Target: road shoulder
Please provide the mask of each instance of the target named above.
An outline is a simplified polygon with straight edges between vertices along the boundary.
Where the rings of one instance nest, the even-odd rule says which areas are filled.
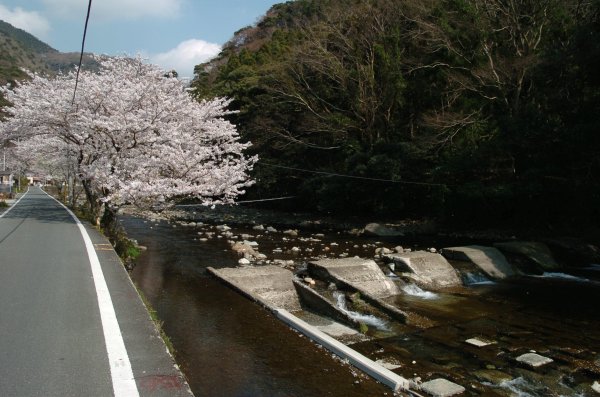
[[[108,286],[115,311],[131,364],[140,396],[164,397],[193,396],[188,384],[172,356],[169,352],[127,272],[118,256],[107,238],[85,221],[83,224],[93,244]]]

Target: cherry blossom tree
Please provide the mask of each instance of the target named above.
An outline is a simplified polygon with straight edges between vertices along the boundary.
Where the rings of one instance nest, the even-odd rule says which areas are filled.
[[[248,173],[257,159],[245,155],[244,150],[251,144],[240,142],[236,127],[226,119],[229,100],[221,98],[199,102],[191,98],[180,81],[155,66],[143,63],[140,58],[114,57],[97,58],[101,68],[99,72],[82,71],[79,77],[79,88],[74,99],[75,72],[51,78],[30,74],[31,79],[11,89],[4,87],[2,92],[13,105],[4,109],[10,116],[0,124],[0,137],[14,140],[19,137],[19,145],[27,145],[27,150],[41,155],[54,151],[58,163],[75,164],[77,177],[83,186],[94,221],[98,222],[103,208],[105,216],[112,214],[123,204],[133,204],[146,209],[158,205],[167,206],[182,198],[198,200],[206,205],[230,203],[252,183]]]

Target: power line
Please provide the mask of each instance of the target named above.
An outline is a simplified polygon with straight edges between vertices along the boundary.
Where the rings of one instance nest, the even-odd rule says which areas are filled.
[[[81,50],[80,57],[78,66],[76,74],[76,79],[74,91],[73,93],[72,104],[73,105],[75,101],[76,93],[78,85],[78,81],[84,53],[85,42],[87,31],[90,14],[92,2],[92,0],[89,0],[87,12],[84,29]]]
[[[354,179],[373,181],[393,183],[404,184],[427,186],[434,186],[443,187],[448,185],[437,183],[418,182],[412,181],[408,181],[396,180],[377,178],[366,177],[350,175],[335,173],[319,171],[284,166],[266,163],[259,160],[258,164],[270,167],[283,169],[297,171],[322,175]]]
[[[266,202],[275,201],[286,200],[296,198],[296,196],[287,196],[283,197],[271,198],[266,199],[248,200],[240,201],[236,201],[235,204],[242,204],[253,203]],[[179,205],[175,205],[175,207],[194,207],[203,206],[203,204],[177,204]]]

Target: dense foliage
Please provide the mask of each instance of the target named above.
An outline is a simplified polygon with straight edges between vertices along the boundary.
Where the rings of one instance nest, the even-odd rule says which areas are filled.
[[[599,89],[600,51],[599,1],[595,0],[405,0],[299,0],[274,6],[258,25],[239,30],[216,60],[196,68],[196,96],[229,95],[239,112],[235,117],[243,137],[252,141],[261,158],[256,168],[257,184],[252,193],[258,197],[296,194],[300,199],[290,204],[326,211],[411,216],[432,216],[480,223],[504,221],[545,222],[599,220],[600,186]],[[374,179],[349,178],[328,173]]]

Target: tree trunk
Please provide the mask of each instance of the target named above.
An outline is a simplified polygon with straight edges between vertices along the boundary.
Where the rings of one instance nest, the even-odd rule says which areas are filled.
[[[102,204],[98,197],[94,194],[91,185],[90,187],[90,182],[86,180],[82,180],[82,184],[84,189],[89,206],[90,214],[90,220],[94,226],[100,226],[100,213],[102,208]]]

